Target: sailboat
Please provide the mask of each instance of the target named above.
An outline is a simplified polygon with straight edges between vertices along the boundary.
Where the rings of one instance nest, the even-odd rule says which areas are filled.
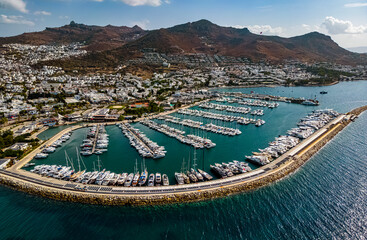
[[[78,167],[79,171],[70,178],[71,181],[81,182],[86,171],[86,169],[84,162],[83,162],[85,169],[83,170],[81,170],[81,168],[80,161],[81,163],[79,156],[78,149],[76,148],[77,153]]]
[[[196,178],[200,181],[204,181],[204,179],[202,175],[196,170],[197,162],[196,154],[196,150],[194,150],[193,166],[193,168],[191,168],[191,173],[194,174],[195,174]]]
[[[134,169],[134,176],[132,182],[132,186],[137,186],[140,174],[139,175],[139,171],[137,171],[138,167],[137,169],[137,160],[136,158],[136,163]]]
[[[147,180],[148,174],[147,170],[145,166],[145,160],[143,157],[142,169],[142,173],[139,178],[138,183],[139,186],[145,185],[145,184]]]

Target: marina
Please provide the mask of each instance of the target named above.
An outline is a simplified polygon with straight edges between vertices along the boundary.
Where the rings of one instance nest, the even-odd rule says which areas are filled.
[[[150,192],[144,188],[152,188],[151,183],[148,187],[149,179],[161,179],[161,183],[154,186],[157,190],[156,194],[179,194],[186,199],[186,192],[190,192],[196,189],[205,190],[207,195],[209,192],[217,194],[219,189],[223,188],[231,192],[238,191],[233,189],[243,189],[232,186],[247,186],[246,184],[257,180],[255,179],[266,179],[271,176],[276,172],[282,172],[291,167],[297,165],[301,156],[310,151],[320,144],[325,144],[325,139],[329,139],[329,135],[339,131],[351,120],[347,120],[356,118],[351,115],[340,115],[336,117],[323,118],[327,124],[323,126],[314,122],[314,118],[319,116],[308,115],[314,111],[305,106],[305,110],[302,115],[294,116],[297,120],[290,126],[285,124],[282,130],[283,135],[275,141],[277,145],[286,144],[290,144],[294,138],[299,139],[299,143],[285,153],[279,156],[274,160],[262,167],[258,168],[249,161],[244,161],[246,156],[250,156],[249,153],[254,152],[254,155],[263,153],[259,150],[264,149],[268,146],[259,146],[256,154],[253,148],[245,149],[239,157],[222,158],[223,160],[217,160],[218,156],[212,159],[211,154],[217,154],[216,150],[211,153],[215,148],[204,153],[204,149],[197,149],[198,153],[197,166],[187,166],[185,171],[178,171],[179,167],[174,168],[170,171],[166,171],[163,166],[156,168],[152,167],[153,161],[148,161],[148,169],[152,168],[153,175],[147,172],[144,176],[148,176],[144,186],[139,186],[139,182],[141,175],[144,171],[139,171],[141,174],[134,173],[130,170],[121,168],[117,171],[111,171],[106,160],[103,161],[103,167],[108,174],[104,184],[102,180],[101,185],[95,184],[90,184],[83,178],[92,176],[94,171],[89,170],[91,162],[85,161],[88,169],[82,179],[75,178],[80,182],[60,180],[52,177],[40,177],[48,180],[42,180],[43,187],[50,187],[54,188],[57,186],[68,191],[72,191],[73,195],[82,192],[86,194],[111,194],[115,194],[123,196],[129,196],[134,192],[142,197]],[[120,134],[114,130],[120,128],[115,125],[105,126],[107,132],[110,137],[110,144],[115,144],[115,140],[111,140],[117,137],[121,139],[121,129]],[[133,127],[147,134],[154,141],[157,139],[153,133],[155,130],[151,129],[140,123],[133,123]],[[81,140],[73,139],[83,132],[88,131],[88,128],[78,126],[73,129],[73,135],[69,141],[73,142],[77,140],[80,144]],[[32,179],[33,182],[39,184],[39,181],[34,176],[39,175],[29,172],[33,167],[26,171],[19,169],[18,171],[27,179]],[[315,127],[319,128],[312,133],[308,138],[306,137],[310,131],[309,129],[297,137],[290,135],[301,132],[297,128],[303,129],[307,127]],[[224,141],[220,141],[220,146],[225,145],[228,140],[230,145],[234,145],[230,139],[244,141],[240,139],[248,135],[241,134],[234,138],[228,138]],[[255,132],[260,131],[254,126],[238,125],[241,129],[246,128],[246,132]],[[273,123],[267,114],[264,116],[268,124],[264,125],[264,129],[271,128]],[[65,166],[58,164],[41,163],[42,160],[34,160],[37,166],[42,164],[47,165]],[[212,132],[208,132],[208,136],[217,136],[217,139],[227,137],[220,134],[216,134]],[[179,131],[187,132],[188,126],[182,126]],[[193,186],[186,184],[179,184],[183,179],[183,183],[196,182]],[[109,157],[110,150],[100,157],[104,158]],[[275,111],[271,114],[275,114],[279,111],[279,114],[284,114],[278,109],[268,111]],[[163,141],[165,147],[170,148],[168,142]],[[130,183],[129,188],[124,188],[125,182]],[[284,133],[288,133],[290,138],[283,138]],[[210,181],[205,177],[205,173],[213,179]],[[164,185],[165,179],[169,181],[170,185]],[[52,154],[56,156],[61,149],[59,149]],[[61,131],[59,137],[69,131],[65,130],[66,132]],[[236,122],[227,122],[228,125],[236,124]],[[117,183],[126,180],[122,186]],[[120,200],[125,201],[125,197],[121,197]],[[269,135],[268,142],[272,142]],[[263,137],[260,142],[265,142]],[[199,179],[208,180],[203,182]],[[192,121],[197,117],[193,116]],[[305,138],[298,138],[303,135]],[[296,107],[298,105],[288,105]],[[64,182],[60,186],[60,181]],[[157,199],[156,195],[152,198]],[[53,161],[48,158],[47,161]],[[166,174],[157,174],[162,172]],[[229,192],[221,190],[228,194]],[[173,116],[179,115],[174,113]],[[50,139],[52,142],[55,138]],[[93,158],[92,156],[85,159]],[[170,187],[165,189],[162,187]],[[168,202],[165,197],[165,202]],[[81,172],[84,171],[82,167]],[[281,107],[280,110],[285,108]],[[109,187],[108,189],[103,186]],[[163,160],[167,158],[165,156]],[[278,174],[277,176],[282,176]],[[190,186],[189,188],[185,187]]]
[[[248,184],[256,183],[255,186],[260,186],[266,183],[261,183],[260,179],[275,180],[280,176],[284,176],[287,172],[305,161],[309,158],[305,153],[311,151],[315,152],[325,144],[342,129],[346,124],[350,123],[354,113],[350,113],[350,115],[341,115],[330,122],[306,139],[286,153],[266,166],[258,169],[234,176],[233,170],[241,168],[236,167],[236,162],[229,163],[215,164],[216,167],[215,172],[221,175],[223,179],[217,180],[213,180],[208,182],[204,181],[189,185],[185,189],[186,174],[177,172],[175,175],[178,185],[174,186],[157,186],[157,190],[153,192],[149,191],[150,186],[135,188],[134,181],[138,182],[137,173],[134,176],[131,190],[119,190],[113,187],[103,187],[95,188],[92,186],[85,186],[77,184],[61,184],[56,185],[57,179],[54,184],[51,180],[41,182],[30,173],[19,173],[11,171],[0,171],[2,178],[2,182],[15,178],[28,184],[36,184],[42,188],[63,189],[73,189],[66,194],[85,195],[87,200],[89,196],[93,198],[98,196],[94,194],[102,194],[101,197],[105,194],[109,193],[115,195],[115,204],[126,204],[126,201],[130,201],[133,190],[134,195],[139,193],[143,197],[147,195],[150,203],[163,201],[165,202],[169,201],[167,197],[163,197],[159,194],[178,194],[182,197],[178,199],[168,198],[174,201],[186,199],[185,201],[193,201],[192,196],[197,200],[201,197],[207,198],[209,193],[213,196],[225,195],[242,190],[247,188]],[[198,181],[205,178],[197,171],[191,168],[190,173],[194,175]],[[111,180],[118,179],[112,173],[106,172],[105,175],[108,175],[108,184]],[[202,195],[196,191],[202,190],[206,189],[206,195]],[[367,109],[367,107],[355,111],[356,114]],[[186,195],[195,190],[196,195]],[[63,167],[64,171],[71,171],[68,167]],[[247,165],[243,165],[245,171]],[[148,197],[150,195],[155,196],[152,198]],[[56,170],[57,166],[52,168]],[[9,181],[8,184],[14,184]],[[104,180],[101,184],[104,185]],[[125,198],[125,195],[130,197]]]

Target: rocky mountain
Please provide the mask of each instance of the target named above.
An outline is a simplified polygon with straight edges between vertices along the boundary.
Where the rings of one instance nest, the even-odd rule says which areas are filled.
[[[149,31],[143,30],[139,27],[117,27],[108,25],[104,27],[83,25],[72,22],[68,25],[58,28],[48,28],[42,32],[28,33],[13,37],[0,38],[0,44],[14,42],[36,44],[68,43],[73,42],[83,42],[87,44],[86,48],[91,54],[67,62],[67,66],[74,65],[80,68],[86,66],[94,68],[115,66],[126,60],[142,56],[142,51],[146,49],[153,49],[158,52],[163,53],[180,54],[201,53],[250,58],[254,61],[263,60],[274,62],[280,62],[286,60],[299,60],[305,62],[317,62],[324,61],[345,64],[367,64],[367,55],[350,52],[342,48],[328,36],[317,32],[313,32],[300,36],[288,38],[253,34],[246,28],[241,29],[219,26],[206,20],[200,20],[195,22],[187,23],[168,28]]]
[[[239,29],[228,27],[222,27],[205,20],[201,20],[196,22],[179,25],[170,28],[151,31],[141,38],[127,44],[120,48],[112,50],[112,55],[121,56],[129,49],[129,51],[137,51],[146,48],[154,48],[157,52],[172,53],[202,53],[241,57],[247,57],[253,60],[267,60],[276,62],[288,59],[300,60],[305,62],[326,61],[353,64],[367,62],[365,56],[347,51],[336,44],[330,37],[317,32],[310,33],[300,36],[289,38],[285,38],[274,36],[268,36],[253,34],[247,28]]]
[[[86,42],[86,50],[93,51],[103,51],[120,47],[129,42],[137,39],[145,35],[146,31],[137,26],[131,27],[121,26],[121,27],[109,25],[103,27],[99,26],[90,26],[82,24],[78,24],[72,21],[69,25],[56,28],[47,28],[43,31],[39,32],[25,33],[17,36],[11,37],[0,38],[0,44],[9,43],[19,43],[36,45],[47,44],[66,44],[76,42]]]

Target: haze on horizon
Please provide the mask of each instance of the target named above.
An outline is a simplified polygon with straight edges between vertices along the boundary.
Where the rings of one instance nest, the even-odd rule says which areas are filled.
[[[17,35],[26,32],[42,31],[47,27],[57,27],[67,24],[72,20],[79,23],[104,26],[109,24],[119,26],[125,25],[130,26],[137,25],[148,30],[171,26],[201,19],[205,19],[222,26],[229,26],[241,28],[246,27],[253,33],[286,37],[301,35],[309,32],[316,31],[329,35],[342,47],[357,50],[367,46],[367,0],[353,1],[349,0],[317,1],[284,0],[275,2],[270,0],[251,1],[247,0],[240,1],[230,0],[109,0],[0,0],[0,37]]]

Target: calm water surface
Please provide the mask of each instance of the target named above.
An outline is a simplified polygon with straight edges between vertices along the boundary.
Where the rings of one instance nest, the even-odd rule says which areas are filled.
[[[367,114],[363,114],[355,123],[349,126],[328,144],[297,172],[278,182],[254,191],[221,199],[197,203],[155,207],[105,207],[59,202],[17,192],[0,186],[0,239],[102,239],[131,239],[136,238],[165,239],[363,239],[367,234],[366,216],[367,206],[367,128]],[[228,161],[235,159],[243,160],[243,156],[260,147],[265,147],[267,143],[296,124],[298,120],[315,108],[283,103],[275,110],[266,110],[263,118],[268,122],[260,128],[252,126],[231,126],[240,128],[243,134],[236,137],[227,137],[209,133],[205,135],[217,143],[217,147],[204,151],[197,151],[198,163],[207,169],[210,163]],[[229,89],[225,91],[240,91],[309,98],[316,95],[321,102],[320,108],[333,108],[340,112],[345,112],[358,106],[367,105],[367,81],[343,83],[328,87],[267,88],[247,89]],[[165,158],[158,160],[146,160],[147,170],[171,174],[180,169],[184,157],[188,159],[192,152],[191,148],[163,135],[146,128],[139,123],[136,127],[142,130],[152,139],[165,146],[168,152]],[[105,168],[115,171],[132,171],[136,160],[141,161],[135,150],[130,147],[125,137],[112,125],[107,128],[111,139],[108,153],[101,156]],[[85,134],[84,129],[74,134],[69,144],[52,155],[46,161],[53,163],[65,163],[64,150],[67,150],[70,156],[75,158],[75,145],[79,145]],[[92,168],[95,158],[84,158],[88,168]],[[321,90],[329,91],[327,95],[318,95]],[[42,137],[48,138],[46,131]],[[194,131],[187,128],[187,132]]]

